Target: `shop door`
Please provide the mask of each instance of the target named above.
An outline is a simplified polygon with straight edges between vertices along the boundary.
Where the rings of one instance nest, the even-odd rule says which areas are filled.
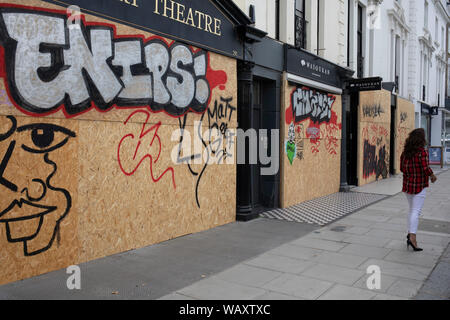
[[[253,187],[253,207],[259,212],[274,208],[279,206],[279,173],[272,175],[261,175],[261,169],[272,165],[270,164],[262,164],[259,156],[260,152],[271,157],[272,143],[271,135],[273,134],[272,130],[279,130],[279,112],[277,109],[276,81],[270,81],[265,79],[255,78],[253,85],[253,127],[258,134],[258,139],[257,152],[258,150],[257,164],[251,166],[253,171],[253,179],[252,183]],[[275,156],[279,157],[279,151],[277,148]],[[260,130],[267,130],[267,134],[263,134]]]

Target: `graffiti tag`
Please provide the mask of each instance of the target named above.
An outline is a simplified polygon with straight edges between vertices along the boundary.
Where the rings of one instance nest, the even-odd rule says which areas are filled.
[[[377,181],[381,175],[386,180],[388,173],[388,168],[386,152],[386,145],[380,147],[378,155],[376,153],[376,146],[370,144],[368,140],[365,140],[364,143],[363,166],[363,177],[366,179],[375,173]]]
[[[384,113],[384,111],[381,106],[380,104],[376,104],[372,105],[366,105],[362,107],[363,111],[363,116],[366,117],[374,118],[379,117]]]
[[[155,177],[154,170],[154,165],[156,165],[160,157],[162,149],[161,139],[157,133],[161,126],[161,121],[147,129],[147,127],[150,117],[150,112],[143,110],[137,110],[130,115],[124,123],[125,127],[132,118],[139,114],[145,115],[146,119],[141,128],[139,134],[129,133],[122,137],[119,143],[117,153],[117,157],[120,169],[127,176],[133,176],[139,168],[143,164],[145,160],[148,160],[150,167],[150,176],[153,182],[158,182],[168,173],[170,173],[172,178],[173,188],[176,189],[174,169],[171,167],[167,168],[159,177]],[[125,143],[131,143],[132,145],[131,149],[134,147],[133,153],[124,155],[123,148]],[[148,150],[155,145],[158,152],[157,155],[151,155]],[[144,144],[145,138],[152,139],[148,146]],[[130,162],[135,165],[130,168],[125,164]],[[143,150],[140,154],[141,146]],[[125,159],[129,160],[126,162],[123,160]],[[138,154],[142,155],[138,158]]]
[[[337,97],[304,87],[302,88],[298,88],[292,95],[292,110],[295,123],[298,123],[303,120],[309,118],[314,122],[320,123],[330,121],[331,117],[331,110],[333,105]]]
[[[190,47],[176,42],[170,45],[158,37],[145,40],[141,37],[116,37],[114,27],[106,25],[90,25],[80,21],[80,28],[68,28],[67,15],[50,12],[39,13],[22,9],[2,8],[0,12],[0,35],[5,51],[5,61],[9,88],[12,97],[19,107],[32,115],[45,115],[62,109],[67,117],[74,116],[86,111],[95,106],[101,111],[106,111],[115,106],[147,106],[153,111],[164,111],[173,116],[180,116],[192,111],[200,113],[205,111],[210,97],[210,86],[206,77],[208,62],[207,52],[200,50],[194,52]]]

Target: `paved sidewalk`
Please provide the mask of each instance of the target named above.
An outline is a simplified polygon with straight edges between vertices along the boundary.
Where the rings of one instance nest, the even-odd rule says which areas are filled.
[[[400,193],[315,231],[308,235],[269,251],[255,258],[246,261],[227,270],[163,297],[160,299],[279,299],[286,300],[319,299],[323,300],[342,299],[372,299],[393,300],[412,299],[450,299],[450,270],[449,256],[450,228],[450,199],[449,194],[450,172],[439,171],[438,182],[429,188],[423,214],[426,230],[420,230],[417,237],[420,245],[425,251],[418,253],[406,250],[406,225],[407,205],[404,195]],[[366,283],[369,276],[366,272],[368,267],[373,265],[379,266],[381,270],[381,288],[377,290],[369,290]],[[383,183],[383,188],[392,193],[398,183],[398,176]]]
[[[238,222],[145,248],[131,251],[80,265],[82,280],[82,290],[69,291],[66,286],[68,275],[62,270],[6,285],[0,287],[0,299],[220,299],[262,299],[266,300],[343,299],[450,299],[449,288],[450,199],[449,195],[450,171],[438,175],[438,182],[430,187],[418,236],[418,243],[425,251],[418,253],[406,250],[406,217],[407,207],[404,195],[400,193],[363,209],[322,228],[312,225],[261,218],[247,223]],[[381,268],[381,289],[369,290],[366,285],[367,267],[375,264]]]

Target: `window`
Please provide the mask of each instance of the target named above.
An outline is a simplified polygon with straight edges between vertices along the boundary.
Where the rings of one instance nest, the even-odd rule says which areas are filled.
[[[428,29],[428,3],[429,2],[425,1],[424,8],[424,28],[427,29]]]
[[[295,47],[300,48],[306,48],[306,33],[305,10],[305,0],[296,0],[295,3]]]
[[[280,40],[280,0],[276,0],[275,2],[276,10],[275,24],[276,30],[276,40]]]
[[[364,76],[364,66],[363,45],[363,9],[359,4],[358,7],[358,16],[357,37],[357,77],[359,78],[363,78]]]
[[[426,85],[428,81],[428,59],[426,54],[424,55],[423,64],[423,78],[422,97],[422,101],[426,101],[427,92],[426,91]]]
[[[438,26],[439,24],[437,16],[435,19],[435,40],[437,43],[438,39]]]
[[[395,50],[394,54],[395,64],[395,76],[394,81],[396,85],[396,92],[399,93],[400,83],[401,62],[400,49],[401,41],[400,43],[400,38],[401,37],[397,36],[395,38]]]

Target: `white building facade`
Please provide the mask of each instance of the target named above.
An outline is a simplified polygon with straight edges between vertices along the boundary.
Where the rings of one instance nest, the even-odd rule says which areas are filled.
[[[383,78],[383,82],[395,83],[393,91],[398,96],[413,102],[415,106],[416,126],[424,128],[430,145],[440,146],[443,132],[443,109],[445,105],[447,58],[447,25],[450,21],[445,0],[350,0],[350,17],[349,62],[351,68],[358,71],[357,77],[368,77],[379,76]],[[438,114],[432,115],[433,107],[438,107]]]
[[[241,9],[241,10],[254,18],[255,23],[255,27],[268,33],[269,37],[291,45],[300,47],[327,60],[342,66],[347,67],[348,23],[348,0],[233,0]],[[299,36],[296,32],[296,23],[298,24],[300,20],[295,17],[302,17],[304,21],[304,39],[299,40]]]

